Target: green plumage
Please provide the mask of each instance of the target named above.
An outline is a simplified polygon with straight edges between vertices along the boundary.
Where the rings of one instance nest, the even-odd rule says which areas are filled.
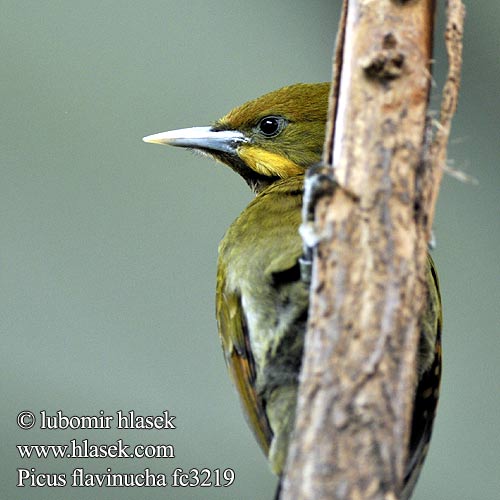
[[[249,422],[265,452],[271,443],[269,456],[273,471],[280,473],[284,464],[289,435],[293,427],[293,417],[295,410],[297,379],[300,367],[308,305],[308,288],[300,279],[298,260],[302,253],[302,243],[298,233],[301,214],[303,175],[276,182],[260,193],[256,197],[230,227],[219,247],[217,298],[217,315],[224,352],[236,384],[241,376],[238,372],[239,364],[244,358],[253,367],[245,382],[254,396],[249,404],[248,400],[243,399]],[[239,310],[232,316],[232,321],[228,323],[230,303]],[[265,440],[261,437],[264,428]]]

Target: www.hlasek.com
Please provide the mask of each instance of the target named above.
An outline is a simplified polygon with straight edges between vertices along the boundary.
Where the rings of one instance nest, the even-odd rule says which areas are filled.
[[[232,485],[235,479],[235,471],[230,468],[191,468],[187,470],[176,468],[169,474],[162,472],[152,472],[148,467],[137,473],[125,473],[113,471],[112,467],[107,467],[105,472],[90,472],[82,467],[75,467],[70,474],[62,473],[42,472],[33,467],[17,468],[17,487],[24,487],[159,487],[227,487]],[[176,417],[165,410],[159,415],[140,415],[133,411],[125,412],[118,410],[115,414],[107,415],[101,410],[98,415],[66,416],[60,409],[52,416],[43,410],[39,412],[39,419],[32,411],[24,410],[17,415],[18,428],[29,430],[37,426],[43,430],[80,429],[117,429],[164,430],[177,429],[173,421]],[[80,459],[105,458],[109,459],[146,458],[157,458],[170,459],[175,458],[175,450],[173,444],[139,444],[132,446],[119,439],[110,444],[94,443],[86,439],[79,440],[72,439],[66,444],[20,444],[16,446],[20,459]]]

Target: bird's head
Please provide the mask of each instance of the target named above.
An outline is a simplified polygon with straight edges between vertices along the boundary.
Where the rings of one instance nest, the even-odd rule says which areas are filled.
[[[324,142],[330,83],[315,83],[313,84],[297,84],[285,87],[248,102],[234,109],[209,127],[197,127],[175,130],[148,136],[142,139],[147,142],[183,147],[200,151],[229,166],[243,177],[253,190],[258,192],[275,181],[304,173],[307,167],[320,161]]]

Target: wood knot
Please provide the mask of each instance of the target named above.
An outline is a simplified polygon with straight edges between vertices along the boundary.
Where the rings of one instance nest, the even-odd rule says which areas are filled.
[[[395,36],[390,32],[385,35],[384,36],[382,45],[384,50],[385,49],[395,49],[397,45],[397,42]]]
[[[404,54],[397,49],[397,41],[393,33],[389,32],[384,35],[382,42],[382,48],[376,51],[368,57],[362,62],[362,66],[365,73],[369,78],[385,81],[395,79],[401,76],[403,69],[405,58]]]

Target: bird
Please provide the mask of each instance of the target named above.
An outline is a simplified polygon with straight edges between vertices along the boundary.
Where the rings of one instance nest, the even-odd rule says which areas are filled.
[[[309,283],[301,277],[300,260],[303,254],[302,240],[299,234],[305,174],[308,168],[321,162],[326,127],[330,83],[298,83],[275,90],[235,108],[209,126],[173,130],[143,137],[144,142],[187,148],[204,154],[229,167],[243,178],[256,196],[231,225],[219,245],[216,293],[216,314],[221,344],[230,374],[238,393],[248,422],[274,473],[282,476],[294,424],[298,385],[309,306]],[[429,255],[426,273],[427,302],[419,320],[418,380],[415,390],[412,425],[405,476],[405,495],[410,496],[427,451],[439,394],[441,366],[441,301],[436,267]]]

